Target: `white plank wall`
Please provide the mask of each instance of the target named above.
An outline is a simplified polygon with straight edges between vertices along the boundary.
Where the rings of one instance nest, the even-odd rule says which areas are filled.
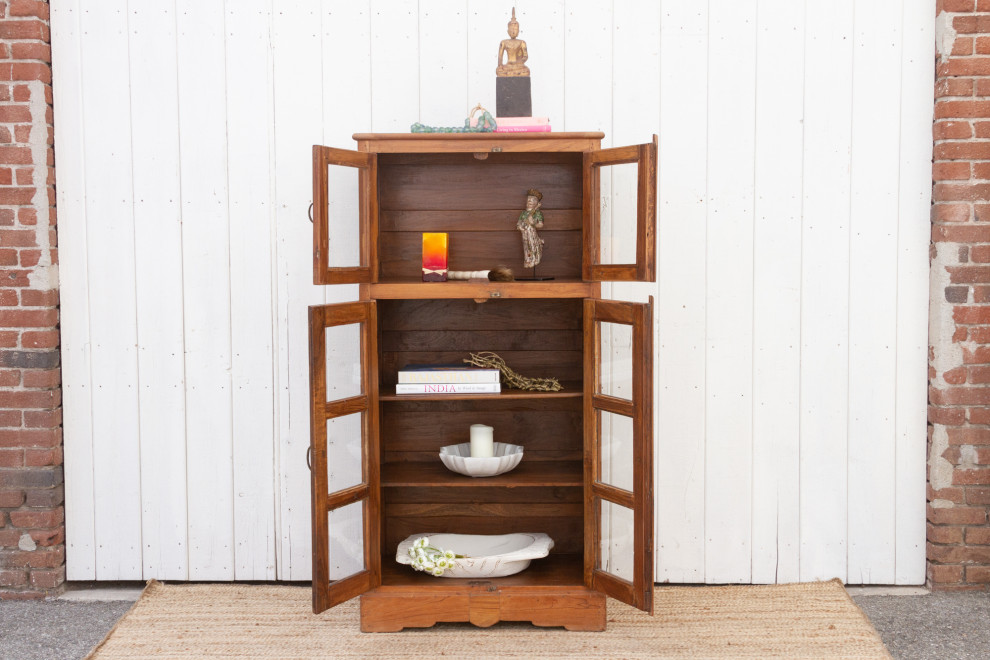
[[[515,1],[533,75],[534,114],[549,116],[555,130],[605,131],[604,147],[643,143],[659,135],[658,283],[606,286],[612,299],[655,300],[656,579],[663,582],[770,583],[838,577],[861,584],[918,584],[924,581],[925,416],[933,31],[931,2],[772,0],[681,2],[673,0]],[[494,111],[494,66],[510,9],[474,0],[106,1],[81,10],[70,0],[51,0],[61,265],[68,579],[73,580],[307,580],[310,573],[307,305],[355,299],[356,286],[313,287],[310,222],[312,144],[353,148],[352,132],[406,132],[412,122],[457,126],[477,102]],[[609,246],[620,255],[628,238],[629,174],[617,167],[604,181]],[[344,199],[330,211],[342,220],[353,215],[354,204]],[[345,191],[355,184],[342,176],[330,180]]]

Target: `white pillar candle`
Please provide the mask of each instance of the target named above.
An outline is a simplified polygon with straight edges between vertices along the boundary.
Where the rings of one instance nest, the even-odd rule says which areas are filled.
[[[472,458],[483,457],[493,457],[494,453],[493,431],[493,427],[481,424],[473,424],[470,428],[470,453]]]

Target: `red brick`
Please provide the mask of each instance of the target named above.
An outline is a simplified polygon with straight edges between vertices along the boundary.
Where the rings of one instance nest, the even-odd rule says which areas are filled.
[[[990,263],[990,245],[973,245],[969,247],[969,257],[971,261],[979,263]]]
[[[990,199],[990,184],[986,183],[945,183],[939,182],[934,185],[933,196],[940,201],[982,201]]]
[[[56,330],[41,331],[23,332],[21,339],[21,346],[24,348],[53,348],[59,346],[59,332]]]
[[[981,364],[990,363],[990,347],[985,347],[981,346],[974,349],[963,348],[963,361],[967,364]],[[979,321],[974,321],[972,322],[976,323]]]
[[[25,306],[42,306],[53,307],[59,304],[59,295],[58,290],[43,290],[27,289],[21,292],[21,304]]]
[[[963,575],[963,568],[960,566],[949,566],[934,564],[928,565],[928,576],[933,583],[945,584],[952,583],[958,583],[962,581]]]
[[[39,545],[43,547],[52,547],[64,543],[64,527],[52,530],[31,530],[29,533],[32,539]]]
[[[933,138],[936,140],[955,139],[963,139],[974,137],[973,127],[968,121],[950,120],[943,120],[935,123],[933,127]],[[985,122],[987,125],[987,135],[984,137],[990,137],[990,122]]]
[[[0,232],[0,245],[7,247],[28,247],[37,246],[36,242],[37,232],[33,230],[3,229]]]
[[[19,263],[19,256],[16,249],[10,248],[12,249],[0,249],[0,266],[17,266]],[[14,305],[16,305],[15,301]]]
[[[980,563],[990,563],[990,547],[973,546],[929,545],[928,556],[930,560],[945,564],[953,564],[969,562]]]
[[[960,385],[966,382],[967,374],[967,367],[959,367],[946,371],[943,375],[943,380],[949,384]]]
[[[38,40],[50,43],[50,31],[47,24],[39,20],[26,20],[12,21],[6,20],[0,22],[0,39],[21,40]]]
[[[972,584],[990,584],[990,566],[965,566],[965,582]]]
[[[990,528],[984,527],[967,527],[965,530],[965,543],[973,545],[990,545]]]
[[[959,343],[965,341],[967,337],[968,332],[966,327],[959,327],[953,332],[952,343]]]
[[[39,264],[41,256],[41,250],[36,250],[22,249],[19,256],[20,266],[24,268],[33,268]]]
[[[24,449],[0,449],[0,468],[17,468],[24,467]]]
[[[964,499],[965,489],[958,487],[949,487],[936,490],[932,489],[929,483],[928,490],[928,496],[930,500],[947,500],[956,503],[963,503]]]
[[[952,180],[968,180],[971,175],[971,167],[969,162],[961,161],[946,161],[933,163],[933,180],[937,181]],[[968,217],[968,206],[966,212]]]
[[[7,348],[16,347],[19,339],[19,332],[14,332],[0,331],[0,347]]]
[[[25,497],[24,492],[17,490],[14,491],[7,490],[3,491],[0,491],[0,508],[14,508],[19,507],[23,504]]]
[[[990,488],[985,488],[967,487],[965,490],[967,504],[980,505],[990,505]]]
[[[63,451],[61,447],[54,447],[47,449],[25,449],[23,459],[25,467],[36,467],[55,466],[63,464]]]
[[[9,4],[9,16],[30,17],[36,17],[47,21],[50,15],[48,3],[37,0],[11,0]],[[951,11],[959,11],[957,10],[948,10]]]
[[[975,39],[974,48],[976,54],[990,54],[990,37],[984,36],[980,36]]]
[[[975,180],[983,180],[990,179],[990,163],[986,162],[980,162],[978,163],[974,163],[972,167],[972,175]]]
[[[11,528],[0,529],[0,547],[17,547],[23,532],[17,529]]]
[[[950,160],[990,160],[990,142],[983,141],[973,142],[947,141],[935,144],[934,149],[934,158],[937,161]],[[940,197],[936,197],[936,201],[941,201],[945,198]]]
[[[50,64],[38,62],[13,62],[10,68],[10,80],[21,81],[27,81],[38,80],[48,84],[52,83],[51,70]]]
[[[974,0],[939,0],[939,11],[954,12],[973,12],[975,3]]]
[[[59,369],[48,369],[28,370],[23,373],[23,386],[26,388],[54,388],[59,386],[61,382]]]
[[[964,15],[954,17],[952,25],[957,32],[968,33],[985,33],[990,32],[990,16],[976,15]]]
[[[969,97],[973,96],[975,87],[973,78],[946,78],[938,81],[935,88],[935,98],[958,97]],[[968,47],[973,48],[972,41]]]
[[[39,411],[35,410],[24,411],[23,418],[25,427],[30,428],[44,428],[48,429],[60,427],[62,420],[62,408],[52,410]]]
[[[0,410],[0,427],[18,427],[22,425],[21,410]]]
[[[54,589],[65,583],[65,567],[48,569],[35,569],[30,571],[30,581],[32,586],[41,589]]]
[[[21,60],[40,60],[47,63],[51,63],[51,49],[48,44],[33,42],[21,42],[19,43],[13,43],[11,47],[13,58]]]
[[[965,410],[956,408],[943,408],[936,406],[928,406],[928,421],[934,424],[938,424],[948,426],[960,426],[965,423]]]
[[[25,188],[10,187],[6,188],[0,188],[0,204],[16,206],[31,204],[35,194],[35,188]]]
[[[990,485],[990,468],[984,469],[957,469],[953,473],[952,483],[958,485]]]
[[[14,387],[20,384],[21,380],[21,371],[14,369],[0,369],[0,386],[7,387]]]
[[[28,573],[24,570],[0,570],[0,587],[22,587],[28,585]]]
[[[968,381],[972,384],[985,384],[990,383],[990,367],[969,367]]]
[[[60,524],[64,521],[64,512],[61,506],[53,510],[45,511],[19,510],[10,512],[10,517],[12,524],[20,528],[52,528]]]
[[[56,326],[58,322],[58,311],[54,309],[22,309],[4,312],[0,318],[0,323],[4,327],[8,328],[23,327],[42,327],[47,328]]]
[[[62,436],[61,429],[0,429],[0,447],[54,447],[61,443]]]
[[[28,408],[43,409],[53,409],[57,407],[61,404],[61,392],[57,390],[46,390],[42,391],[0,391],[0,408],[7,408],[24,409]]]
[[[982,525],[987,523],[987,512],[984,508],[971,507],[933,508],[929,504],[927,514],[927,519],[931,522],[938,525]]]
[[[949,544],[961,544],[963,541],[963,528],[956,526],[937,526],[929,523],[927,526],[927,540],[932,543]]]
[[[15,306],[19,305],[19,297],[16,290],[12,289],[0,289],[0,306]]]
[[[0,554],[0,564],[13,568],[56,568],[65,562],[65,547],[39,549],[32,551],[6,551]]]
[[[953,315],[954,321],[958,324],[980,324],[984,325],[990,323],[990,306],[957,306],[954,307]],[[965,277],[974,277],[974,279],[981,276],[975,271],[990,270],[990,268],[980,268],[978,269],[966,269],[970,271],[962,275],[958,281],[960,281]],[[979,360],[979,362],[990,362],[990,360]],[[958,277],[954,273],[953,278]]]

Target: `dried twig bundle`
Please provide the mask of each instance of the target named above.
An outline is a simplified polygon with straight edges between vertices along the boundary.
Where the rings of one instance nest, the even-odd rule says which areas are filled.
[[[500,370],[503,382],[511,388],[533,391],[557,392],[563,389],[560,383],[554,378],[528,378],[520,375],[510,368],[500,356],[492,352],[482,352],[478,353],[472,353],[470,358],[463,361],[474,366],[485,368],[496,368]]]

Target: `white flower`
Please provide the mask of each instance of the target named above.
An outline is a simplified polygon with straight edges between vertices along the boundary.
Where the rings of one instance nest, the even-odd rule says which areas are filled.
[[[439,567],[437,567],[432,570],[433,575],[438,577],[443,575],[444,571],[444,569]]]
[[[414,542],[414,548],[424,548],[428,545],[429,541],[428,537],[421,537]]]
[[[440,568],[445,569],[449,567],[448,560],[444,557],[441,556],[436,559],[436,566]]]
[[[449,550],[445,550],[443,553],[444,557],[449,560],[455,559],[456,556],[454,552]]]

